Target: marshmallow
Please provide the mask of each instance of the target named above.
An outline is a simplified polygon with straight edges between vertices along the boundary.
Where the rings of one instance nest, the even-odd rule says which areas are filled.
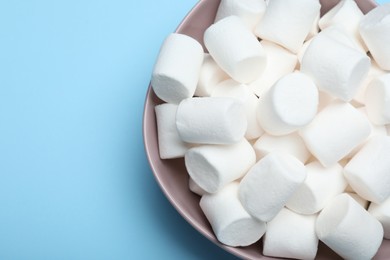
[[[384,231],[384,238],[389,239],[390,239],[390,198],[388,198],[388,199],[381,203],[382,204],[371,203],[369,207],[368,212],[373,216],[382,224]]]
[[[318,102],[318,90],[310,78],[299,72],[295,72],[285,76],[279,80],[260,98],[259,102],[257,118],[260,125],[267,133],[274,135],[285,135],[295,131],[311,122],[317,112]]]
[[[344,174],[349,184],[353,189],[358,194],[363,198],[379,204],[385,200],[390,196],[390,140],[389,136],[378,135],[373,137],[349,162],[344,169]]]
[[[182,100],[193,96],[197,85],[200,71],[203,60],[203,48],[196,40],[188,36],[182,34],[172,33],[167,37],[162,46],[152,74],[151,85],[156,95],[165,102],[178,104]]]
[[[276,216],[276,217],[267,223],[267,230],[263,240],[263,254],[267,256],[301,259],[315,259],[318,247],[318,239],[315,230],[316,215],[310,215],[307,216],[298,214],[287,209],[283,208]]]
[[[291,134],[282,136],[278,136],[278,137],[267,134],[262,135],[256,142],[253,146],[256,153],[257,160],[259,160],[268,154],[272,152],[287,153],[295,157],[303,163],[307,162],[311,155],[307,149],[301,137],[296,133]]]
[[[360,205],[365,209],[367,209],[369,204],[369,202],[361,197],[357,194],[353,192],[345,192],[350,196]]]
[[[216,14],[215,23],[222,19],[232,15],[238,16],[244,23],[250,31],[253,31],[255,27],[259,22],[263,16],[266,9],[266,5],[265,1],[259,0],[221,0]]]
[[[380,67],[385,70],[390,70],[390,48],[389,50],[390,42],[390,3],[386,3],[388,4],[379,5],[368,13],[363,17],[360,23],[360,33],[370,52]]]
[[[337,25],[332,25],[328,27],[327,27],[321,31],[321,34],[333,39],[343,44],[360,52],[366,53],[358,43],[351,36],[346,30],[344,27],[336,24]]]
[[[189,183],[188,183],[190,191],[191,191],[196,194],[200,196],[202,196],[208,193],[200,187],[200,186],[196,184],[194,180],[190,177],[189,179]]]
[[[233,80],[226,80],[217,85],[214,89],[211,94],[212,97],[231,97],[239,99],[243,103],[245,107],[246,114],[247,120],[247,128],[245,136],[248,140],[252,140],[261,136],[265,132],[260,126],[257,121],[257,111],[258,99],[256,96],[248,86],[244,84],[241,84]]]
[[[254,81],[250,85],[256,95],[260,97],[278,80],[282,77],[294,71],[297,63],[297,56],[280,46],[271,42],[263,40],[261,43],[267,57],[267,63],[264,71],[259,78]]]
[[[231,145],[203,145],[189,149],[185,155],[185,165],[190,176],[198,186],[208,193],[214,193],[218,191],[227,184],[244,176],[249,169],[256,163],[256,155],[251,145],[244,138],[241,142]]]
[[[300,49],[297,54],[297,58],[299,62],[300,65],[302,63],[302,61],[304,54],[306,51],[312,40],[313,39],[309,39],[309,40],[304,42],[304,43]]]
[[[209,222],[218,240],[222,243],[229,246],[247,246],[254,243],[260,239],[265,232],[266,227],[265,223],[252,218],[245,210],[242,206],[237,195],[238,185],[237,181],[229,184],[216,194],[205,194],[200,201],[200,206]]]
[[[180,137],[177,130],[176,125],[176,117],[177,105],[165,103],[160,105],[155,106],[155,109],[157,125],[158,140],[160,159],[168,159],[184,157],[184,155],[189,148],[190,148],[190,144],[183,142]]]
[[[349,153],[358,145],[370,135],[370,124],[366,117],[364,116],[351,105],[343,102],[334,102],[322,110],[309,125],[302,129],[299,133],[303,139],[308,149],[321,163],[325,167],[330,166],[335,164]]]
[[[270,153],[254,165],[244,177],[240,183],[239,192],[239,198],[245,209],[255,218],[262,221],[269,221],[275,217],[278,212],[282,209],[289,198],[298,188],[303,182],[306,177],[306,170],[303,164],[297,159],[291,155],[280,153]]]
[[[200,70],[199,79],[194,95],[196,96],[205,97],[210,96],[211,93],[214,87],[219,83],[229,78],[227,74],[219,67],[213,59],[210,54],[204,54],[204,58],[203,63]]]
[[[340,194],[333,199],[322,211],[317,218],[316,227],[316,231],[318,238],[344,259],[372,259],[382,242],[383,234],[383,229],[380,223],[373,217],[353,199],[348,194]]]
[[[330,200],[345,190],[347,183],[343,175],[343,169],[339,164],[335,164],[329,167],[325,168],[318,162],[313,162],[306,165],[307,176],[304,182],[293,195],[289,200],[286,205],[289,209],[301,214],[313,214],[318,212],[323,209]]]
[[[257,26],[254,33],[260,38],[264,40],[268,40],[276,43],[288,49],[294,53],[297,53],[311,30],[314,23],[320,11],[321,6],[318,0],[271,0],[261,21]]]
[[[380,125],[390,124],[390,73],[381,76],[375,79],[371,82],[367,88],[365,98],[365,103],[369,119],[375,124]]]
[[[182,140],[189,143],[210,144],[231,144],[240,141],[243,137],[247,128],[247,123],[244,105],[238,100],[234,98],[210,97],[204,97],[202,98],[189,98],[182,101],[178,107],[176,117],[176,124],[178,132]]]
[[[305,40],[306,41],[310,40],[310,39],[319,33],[319,27],[318,23],[320,18],[320,12],[318,12],[316,17],[313,23],[308,35],[307,36]]]
[[[370,67],[370,60],[368,56],[340,42],[329,37],[321,33],[312,39],[310,44],[307,48],[302,59],[301,67],[301,71],[311,77],[319,89],[337,97],[345,101],[351,101],[368,72]]]
[[[335,25],[344,28],[347,33],[352,37],[354,42],[358,45],[360,50],[367,53],[367,48],[364,43],[360,35],[359,30],[359,24],[364,15],[354,0],[341,0],[338,4],[321,17],[319,21],[319,26],[322,31],[330,26]]]
[[[265,68],[266,64],[266,57],[262,45],[252,33],[237,16],[229,16],[210,26],[204,33],[204,42],[209,52],[219,66],[229,75],[235,80],[241,83],[249,83],[259,77]]]

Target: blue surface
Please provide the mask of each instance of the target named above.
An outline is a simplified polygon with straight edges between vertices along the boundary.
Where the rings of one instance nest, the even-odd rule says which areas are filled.
[[[165,36],[172,32],[194,4],[196,0],[176,1],[161,0],[150,2],[119,0],[50,1],[38,0],[1,0],[0,5],[0,259],[230,259],[234,258],[204,238],[180,217],[162,194],[152,175],[144,153],[141,128],[144,99],[152,68],[161,43]]]

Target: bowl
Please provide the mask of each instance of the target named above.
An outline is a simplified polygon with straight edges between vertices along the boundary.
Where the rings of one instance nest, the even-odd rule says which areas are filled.
[[[262,255],[262,246],[261,241],[247,247],[231,247],[221,244],[216,238],[210,226],[199,205],[200,197],[189,190],[188,185],[188,176],[183,159],[162,160],[159,156],[157,134],[156,120],[154,111],[154,107],[159,104],[163,103],[154,93],[150,85],[146,96],[143,121],[143,129],[144,141],[146,152],[151,168],[156,179],[164,194],[176,209],[193,227],[210,240],[227,251],[243,259],[276,259]],[[212,25],[220,0],[201,0],[190,12],[184,19],[177,29],[176,32],[188,35],[196,39],[203,45],[203,34],[206,28]],[[317,259],[342,259],[325,245],[320,242]],[[390,259],[390,240],[384,240],[377,254],[374,259]],[[375,2],[371,0],[356,0],[359,6],[364,13],[368,12],[376,6]],[[320,0],[322,6],[321,13],[323,14],[340,1],[338,0]]]

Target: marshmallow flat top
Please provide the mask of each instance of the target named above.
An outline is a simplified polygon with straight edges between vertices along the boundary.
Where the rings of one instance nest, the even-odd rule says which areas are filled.
[[[367,88],[365,98],[365,103],[368,115],[370,120],[377,125],[381,125],[390,124],[390,73],[387,73],[373,80]]]

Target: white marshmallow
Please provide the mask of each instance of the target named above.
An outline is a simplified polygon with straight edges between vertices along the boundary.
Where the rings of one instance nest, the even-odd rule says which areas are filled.
[[[267,7],[267,9],[261,21],[257,26],[255,30],[255,34],[262,39],[274,42],[288,49],[294,53],[297,53],[302,46],[304,41],[308,35],[319,12],[321,7],[318,0],[272,0]]]
[[[316,227],[316,231],[318,238],[344,259],[371,259],[376,253],[382,242],[383,234],[383,229],[380,223],[353,199],[348,194],[340,194],[333,199],[322,211],[317,218]]]
[[[372,215],[382,224],[384,231],[384,238],[389,239],[390,239],[390,198],[389,198],[380,204],[371,203],[369,207],[368,212]]]
[[[365,209],[367,209],[369,204],[369,201],[366,200],[361,197],[357,194],[353,192],[345,192],[350,196],[360,205]]]
[[[370,124],[366,117],[365,117],[350,104],[342,102],[334,102],[322,110],[314,119],[311,123],[300,131],[300,134],[309,150],[321,163],[325,167],[333,165],[343,158],[370,135]]]
[[[260,239],[265,232],[266,224],[251,217],[242,206],[237,195],[238,185],[237,181],[229,184],[216,194],[205,194],[200,201],[200,206],[211,225],[215,235],[220,242],[229,246],[247,246],[254,243]]]
[[[200,196],[202,196],[208,193],[200,187],[200,186],[196,184],[194,180],[190,177],[189,178],[189,187],[190,191],[191,191],[196,194]]]
[[[244,23],[250,31],[253,31],[255,27],[259,22],[263,16],[266,9],[266,5],[265,1],[259,0],[221,0],[216,14],[215,23],[222,19],[232,15],[238,16]]]
[[[160,50],[152,75],[151,84],[154,91],[157,96],[164,101],[177,104],[182,100],[186,98],[192,97],[195,91],[199,76],[200,70],[203,60],[203,48],[196,40],[188,36],[182,34],[172,33],[165,40]]]
[[[347,183],[343,175],[343,169],[339,164],[335,164],[329,167],[325,168],[318,162],[313,162],[306,165],[307,176],[304,182],[292,196],[289,200],[286,205],[290,209],[301,214],[313,214],[318,212],[323,209],[330,200],[345,190]]]
[[[160,159],[168,159],[184,157],[184,155],[191,145],[182,141],[178,133],[176,126],[176,112],[178,106],[174,104],[165,103],[160,105],[155,106],[156,119],[157,125],[158,140]]]
[[[302,62],[302,61],[304,54],[306,51],[312,40],[313,39],[309,39],[309,40],[304,42],[304,43],[297,54],[297,56],[299,64],[303,63]]]
[[[224,186],[231,182],[240,178],[245,175],[250,168],[256,163],[256,155],[251,145],[244,138],[241,142],[231,145],[203,145],[189,149],[185,155],[185,163],[188,173],[195,183],[208,193],[214,193],[220,190]]]
[[[319,89],[337,97],[345,101],[350,101],[357,91],[363,80],[366,76],[370,67],[370,60],[368,56],[340,42],[329,37],[321,33],[312,39],[304,54],[301,65],[301,71],[311,77]]]
[[[266,57],[262,45],[252,33],[237,16],[229,16],[210,26],[204,33],[204,42],[209,52],[219,66],[229,75],[235,80],[241,83],[250,83],[260,76],[266,65]]]
[[[211,93],[214,87],[219,83],[229,78],[229,77],[216,63],[213,59],[210,54],[205,53],[203,63],[201,67],[198,84],[194,94],[196,96],[205,97],[210,96]]]
[[[258,99],[249,87],[248,85],[242,84],[230,79],[222,82],[216,86],[213,90],[211,94],[212,97],[231,97],[239,99],[243,103],[245,107],[246,114],[247,120],[247,129],[245,135],[245,139],[252,140],[262,135],[264,131],[260,126],[257,121],[257,111]]]
[[[320,18],[320,11],[318,11],[317,15],[313,23],[308,35],[307,36],[305,40],[306,41],[310,40],[313,37],[319,33],[319,27],[318,23]]]
[[[268,133],[274,135],[285,135],[295,131],[311,122],[317,112],[318,102],[318,90],[310,78],[299,72],[295,72],[285,76],[276,82],[259,100],[258,113],[258,121],[263,129]]]
[[[346,30],[343,26],[339,25],[335,24],[337,25],[332,25],[328,27],[327,27],[321,31],[321,34],[333,39],[347,46],[365,54],[366,53],[359,44],[355,40]]]
[[[390,70],[390,21],[390,3],[386,3],[388,4],[379,5],[364,16],[360,23],[360,33],[370,52],[373,56],[380,67],[385,70]]]
[[[360,35],[359,30],[359,24],[364,15],[354,0],[341,0],[338,4],[321,17],[319,21],[319,26],[321,30],[329,27],[335,25],[343,27],[348,34],[352,37],[354,42],[358,45],[360,50],[367,53],[367,48],[364,43]]]
[[[267,230],[263,240],[263,254],[267,256],[301,259],[315,259],[318,247],[318,239],[315,230],[316,215],[301,215],[284,208],[276,215],[276,217],[267,223]]]
[[[390,137],[379,135],[373,137],[349,162],[344,169],[344,174],[349,184],[355,191],[358,194],[363,198],[379,204],[385,200],[390,196],[390,150]]]
[[[230,144],[238,142],[243,138],[247,128],[247,122],[244,105],[238,100],[234,98],[210,97],[204,97],[202,98],[189,98],[182,101],[178,107],[176,117],[176,124],[178,132],[182,140],[189,143],[210,144]]]
[[[289,198],[298,188],[303,182],[306,177],[306,170],[303,164],[297,159],[291,155],[279,153],[270,153],[254,165],[244,177],[240,183],[239,192],[239,198],[245,209],[255,218],[262,221],[269,221],[275,217],[278,212],[282,209]]]
[[[365,103],[369,119],[375,124],[380,125],[390,124],[390,73],[381,76],[375,79],[371,82],[367,88],[365,98]]]
[[[295,157],[303,163],[307,162],[311,155],[307,149],[301,137],[296,133],[291,134],[282,136],[278,136],[278,137],[267,134],[262,135],[256,142],[253,146],[256,153],[257,160],[259,160],[268,154],[272,152],[287,153]]]
[[[267,41],[263,40],[261,43],[267,57],[267,63],[264,71],[259,78],[254,81],[250,85],[256,95],[260,97],[278,80],[282,77],[294,71],[297,63],[297,56],[286,49],[274,43]]]

